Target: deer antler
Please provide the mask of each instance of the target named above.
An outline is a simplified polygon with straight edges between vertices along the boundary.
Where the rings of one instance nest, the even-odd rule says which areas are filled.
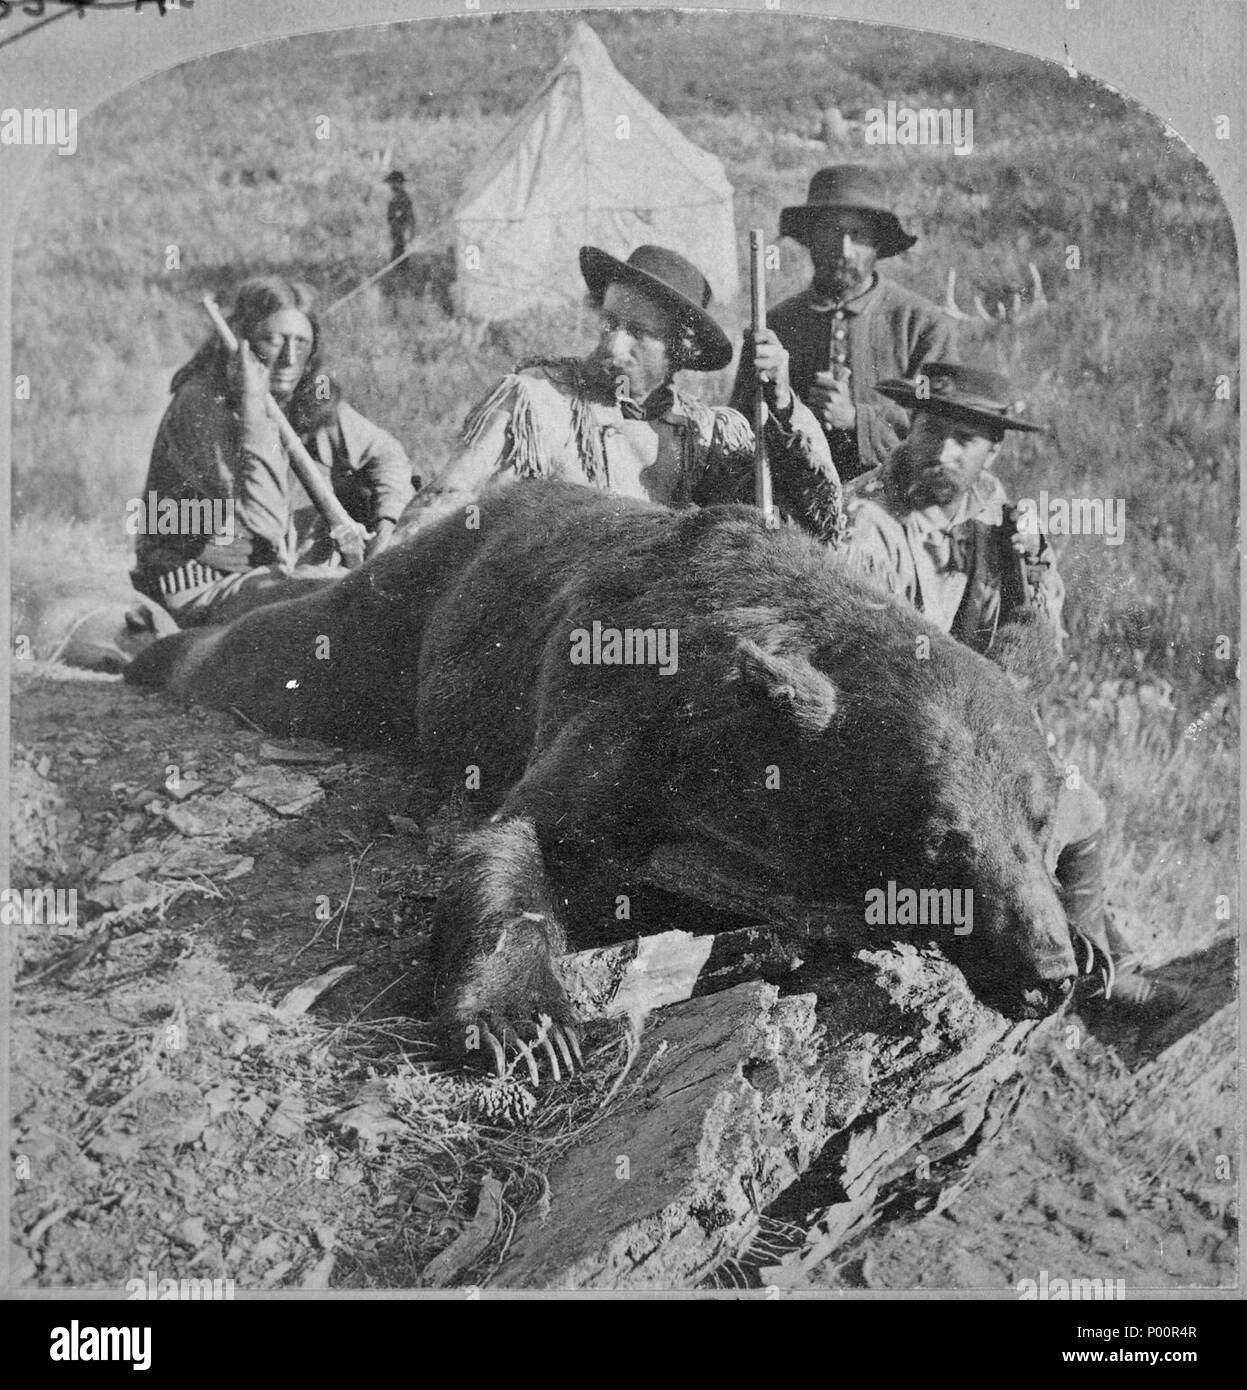
[[[1030,319],[1047,310],[1049,305],[1038,268],[1032,261],[1028,266],[1032,288],[1032,300],[1024,304],[1021,291],[1014,291],[1009,307],[997,300],[995,315],[987,310],[981,295],[975,294],[973,298],[974,315],[968,314],[961,310],[956,301],[956,271],[950,267],[948,274],[946,294],[940,310],[955,320],[969,320],[976,317],[986,323],[1022,322]]]
[[[1044,289],[1040,273],[1035,264],[1032,262],[1028,264],[1032,287],[1032,300],[1027,304],[1022,303],[1020,294],[1015,294],[1011,317],[1013,321],[1018,322],[1029,320],[1046,311],[1049,305]]]
[[[971,317],[959,308],[955,300],[956,270],[951,267],[948,272],[946,295],[941,310],[950,317],[956,320],[965,320]]]

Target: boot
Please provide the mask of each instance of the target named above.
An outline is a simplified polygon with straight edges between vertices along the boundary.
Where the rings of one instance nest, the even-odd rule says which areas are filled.
[[[1114,962],[1108,939],[1101,834],[1097,834],[1069,843],[1060,853],[1056,868],[1058,895],[1067,918],[1080,978],[1078,993],[1089,999],[1102,994],[1106,1000],[1111,997],[1115,978]]]
[[[1145,973],[1137,956],[1131,934],[1125,929],[1122,912],[1106,902],[1100,834],[1070,843],[1059,855],[1056,871],[1059,896],[1066,913],[1080,975],[1075,995],[1085,1002],[1111,1007],[1114,1015],[1133,1022],[1153,1022],[1181,1007],[1187,992]]]
[[[1121,910],[1109,903],[1106,910],[1107,939],[1117,964],[1111,1002],[1113,1012],[1134,1022],[1153,1023],[1179,1009],[1190,995],[1189,986],[1176,985],[1146,972],[1136,950],[1137,933],[1130,932],[1123,924],[1129,920]]]

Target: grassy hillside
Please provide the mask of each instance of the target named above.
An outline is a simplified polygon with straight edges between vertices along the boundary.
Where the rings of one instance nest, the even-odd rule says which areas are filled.
[[[1094,536],[1064,542],[1070,626],[1082,662],[1102,678],[1146,669],[1198,699],[1232,680],[1234,662],[1211,656],[1217,635],[1236,633],[1236,403],[1213,398],[1218,374],[1236,379],[1237,280],[1232,228],[1203,167],[1150,116],[1088,81],[996,49],[854,25],[778,16],[623,14],[592,16],[620,69],[690,136],[724,159],[735,188],[738,227],[775,226],[779,206],[801,198],[811,170],[828,160],[874,158],[891,169],[904,218],[923,235],[916,249],[887,267],[899,280],[939,298],[948,268],[990,305],[1027,283],[1026,262],[1038,263],[1053,307],[1027,326],[964,325],[963,354],[1009,370],[1054,431],[1014,447],[1003,472],[1014,491],[1125,498],[1126,544],[1113,549]],[[197,299],[207,289],[226,296],[242,276],[267,268],[304,276],[336,296],[385,261],[384,189],[372,156],[388,147],[408,175],[423,243],[432,254],[449,244],[448,216],[470,170],[492,146],[561,50],[569,16],[426,21],[255,47],[174,70],[118,97],[83,123],[77,157],[52,162],[24,217],[15,270],[15,369],[31,375],[33,399],[15,408],[15,510],[96,520],[119,538],[124,501],[141,488],[153,419],[162,407],[168,376],[205,331]],[[459,322],[421,298],[395,302],[374,288],[332,318],[334,359],[354,403],[401,436],[425,476],[437,467],[468,403],[518,356],[557,345],[584,346],[586,326],[573,314],[488,326]],[[857,137],[831,149],[814,141],[820,109],[834,99],[851,116],[886,100],[973,108],[976,146],[969,159],[932,149],[868,149]],[[802,284],[808,265],[800,249],[786,242],[771,301]],[[1081,269],[1066,270],[1066,247],[1080,247]],[[330,139],[315,138],[319,116],[329,116]],[[698,387],[721,395],[723,377]],[[721,306],[736,327],[740,306]]]

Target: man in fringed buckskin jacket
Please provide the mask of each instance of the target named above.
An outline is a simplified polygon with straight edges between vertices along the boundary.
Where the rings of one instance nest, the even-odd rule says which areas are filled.
[[[682,392],[673,382],[677,371],[716,371],[731,363],[731,343],[707,310],[711,289],[702,273],[681,255],[661,247],[641,246],[624,262],[594,247],[581,248],[580,265],[592,303],[602,316],[598,347],[585,358],[546,358],[527,361],[503,378],[466,417],[458,451],[431,484],[418,494],[400,522],[399,538],[470,501],[489,482],[537,477],[557,478],[674,507],[753,499],[753,434],[750,421],[731,407],[712,407]],[[764,330],[747,343],[753,380],[761,380],[769,406],[766,439],[778,510],[833,544],[843,528],[839,481],[821,427],[793,393],[788,382],[788,355],[773,332]]]

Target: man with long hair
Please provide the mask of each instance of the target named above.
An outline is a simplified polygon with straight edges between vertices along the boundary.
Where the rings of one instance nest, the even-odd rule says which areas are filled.
[[[139,535],[133,581],[139,590],[160,602],[183,627],[228,621],[258,605],[298,596],[341,575],[326,526],[295,474],[266,402],[271,393],[351,516],[372,531],[368,554],[384,548],[414,491],[408,459],[399,442],[347,405],[324,365],[323,335],[315,311],[315,292],[305,284],[267,275],[249,280],[239,288],[229,320],[240,349],[232,356],[214,333],[172,378],[172,400],[157,431],[146,483],[147,515],[160,520],[155,532]]]

